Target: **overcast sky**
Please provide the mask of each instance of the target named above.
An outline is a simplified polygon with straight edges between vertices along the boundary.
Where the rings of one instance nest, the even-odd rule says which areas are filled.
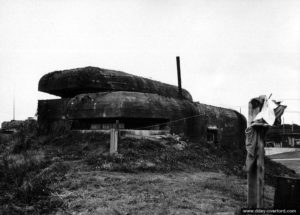
[[[93,66],[124,71],[133,74],[176,85],[177,81],[175,56],[181,56],[182,77],[183,87],[191,93],[195,101],[208,104],[232,108],[237,110],[241,109],[243,114],[247,116],[247,103],[253,97],[273,93],[273,99],[283,99],[288,108],[284,116],[285,123],[300,123],[300,1],[286,0],[222,0],[218,1],[208,0],[166,0],[162,1],[154,0],[36,0],[0,0],[0,122],[12,119],[13,95],[15,90],[16,106],[16,119],[23,119],[35,115],[38,99],[54,98],[55,97],[37,91],[39,79],[45,74],[52,71],[88,66]]]

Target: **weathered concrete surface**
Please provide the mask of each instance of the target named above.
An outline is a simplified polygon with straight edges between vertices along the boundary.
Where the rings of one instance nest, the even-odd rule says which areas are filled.
[[[190,137],[200,140],[206,141],[208,128],[212,127],[217,129],[217,141],[223,144],[239,144],[244,142],[244,133],[246,126],[246,119],[240,114],[235,111],[227,109],[199,103],[194,103],[187,100],[181,100],[172,98],[168,98],[154,94],[118,91],[116,92],[103,92],[99,93],[83,94],[70,98],[50,100],[40,100],[38,104],[38,119],[41,129],[45,131],[70,129],[73,121],[80,120],[85,123],[89,121],[107,122],[106,119],[120,119],[120,123],[129,119],[139,119],[143,122],[135,121],[137,129],[146,125],[154,125],[159,123],[173,121],[165,125],[170,128],[172,133],[182,133]],[[148,127],[144,129],[160,129]]]
[[[67,98],[66,98],[64,99],[40,100],[38,102],[38,117],[39,131],[40,133],[57,132],[62,132],[66,130],[71,129],[71,122],[69,122],[66,118],[67,107],[68,101],[71,99]]]
[[[72,126],[70,124],[75,125],[76,129],[89,129],[92,123],[114,123],[116,119],[120,119],[120,123],[125,123],[127,128],[140,128],[147,127],[147,129],[158,129],[160,128],[150,126],[173,120],[177,120],[186,117],[194,116],[198,113],[195,104],[186,100],[182,100],[160,96],[156,94],[118,91],[116,92],[108,92],[85,94],[81,94],[72,98],[57,99],[51,100],[40,100],[38,103],[38,119],[40,127],[43,132],[56,131],[62,131]],[[193,121],[188,119],[183,121],[179,121],[168,125],[172,132],[179,133],[193,132],[190,129],[192,125]],[[78,127],[78,123],[82,125]]]
[[[95,67],[84,67],[86,68],[81,68],[51,72],[43,76],[40,80],[38,90],[44,92],[65,98],[68,97],[73,97],[79,94],[86,93],[94,93],[110,91],[132,91],[146,93],[152,93],[173,98],[179,98],[177,85],[175,86],[129,74],[124,72],[104,69]],[[182,98],[192,101],[192,98],[188,91],[184,90],[182,92]]]
[[[166,129],[163,127],[152,126],[159,124],[170,122],[165,126],[173,133],[182,133],[190,137],[206,141],[211,127],[217,136],[217,142],[222,142],[222,144],[236,144],[244,141],[244,132],[246,125],[246,121],[244,117],[235,111],[198,103],[193,103],[191,95],[185,90],[183,90],[183,96],[179,97],[177,87],[167,84],[136,76],[123,72],[92,67],[86,67],[77,69],[57,71],[47,74],[40,79],[39,86],[39,90],[45,92],[63,97],[63,99],[51,100],[40,100],[38,106],[38,119],[41,128],[45,130],[61,130],[74,128],[75,129],[89,129],[107,127],[119,120],[120,124],[125,125],[125,129]]]
[[[246,121],[245,117],[239,113],[233,110],[209,105],[203,104],[196,102],[199,113],[199,115],[204,116],[196,120],[194,131],[199,131],[195,134],[200,134],[198,138],[205,140],[207,134],[208,128],[215,128],[217,131],[217,142],[218,142],[226,146],[241,144],[244,144],[245,137]]]
[[[71,98],[66,98],[62,99],[58,99],[40,100],[38,102],[38,118],[41,120],[47,119],[48,120],[65,119],[65,117],[67,109],[67,105],[70,99]]]
[[[67,113],[67,119],[78,119],[101,118],[152,118],[173,120],[195,115],[197,114],[197,108],[193,103],[186,100],[180,100],[172,98],[167,98],[156,94],[133,92],[118,91],[116,92],[107,92],[84,94],[76,96],[68,102]]]
[[[120,92],[116,92],[78,95],[69,101],[67,111],[67,118],[72,119],[107,118],[129,118],[166,119],[171,122],[168,125],[173,133],[183,133],[188,136],[206,141],[208,128],[212,127],[217,129],[217,139],[219,143],[235,145],[244,143],[244,133],[246,126],[246,119],[236,111],[219,107],[197,103],[193,103],[185,100],[181,100],[159,96],[155,94],[151,94],[128,92]]]

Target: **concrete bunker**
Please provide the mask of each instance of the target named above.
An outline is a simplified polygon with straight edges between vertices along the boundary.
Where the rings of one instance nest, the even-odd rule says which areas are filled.
[[[41,132],[60,131],[74,129],[94,130],[92,129],[103,130],[113,128],[117,122],[121,129],[160,130],[169,129],[171,133],[182,133],[189,137],[215,142],[226,142],[226,140],[233,142],[238,142],[244,137],[243,133],[246,125],[245,119],[242,115],[235,111],[194,102],[189,92],[183,89],[179,95],[178,91],[178,87],[119,71],[103,69],[94,67],[86,67],[77,69],[57,71],[44,75],[39,82],[39,90],[48,93],[61,97],[61,99],[45,100],[38,101],[38,119]]]

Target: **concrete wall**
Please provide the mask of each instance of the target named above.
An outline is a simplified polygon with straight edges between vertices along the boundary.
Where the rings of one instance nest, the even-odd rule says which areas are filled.
[[[60,133],[70,129],[71,127],[71,122],[67,121],[66,118],[66,113],[68,101],[71,99],[53,99],[51,100],[39,100],[38,103],[38,116],[39,132],[42,134],[46,134],[50,132]]]
[[[120,117],[124,116],[131,117],[145,117],[152,118],[159,117],[157,118],[165,117],[170,121],[167,125],[172,133],[184,135],[194,140],[201,141],[207,141],[209,131],[216,131],[217,136],[215,144],[223,145],[230,148],[231,145],[244,144],[245,137],[244,132],[246,128],[246,120],[244,116],[233,110],[213,106],[199,103],[192,103],[188,101],[182,101],[170,98],[166,98],[153,94],[130,93],[118,92],[112,92],[113,97],[108,95],[111,93],[104,93],[104,98],[98,97],[94,98],[90,96],[86,99],[82,97],[70,99],[40,100],[38,104],[38,121],[40,126],[40,130],[45,133],[53,131],[58,132],[62,132],[66,130],[70,130],[72,121],[78,118],[87,119],[94,116],[99,118],[107,116]],[[127,99],[131,97],[132,107],[130,102],[120,102],[119,99]],[[95,115],[92,109],[93,106],[101,112]],[[75,111],[72,112],[72,101],[75,106]],[[72,113],[70,118],[67,113]],[[134,99],[133,95],[139,95]],[[141,113],[140,108],[144,108]],[[122,114],[114,116],[112,114]],[[128,110],[120,110],[126,108]]]
[[[203,141],[205,141],[207,137],[208,130],[213,129],[217,129],[217,142],[226,146],[227,147],[231,145],[244,144],[245,138],[246,120],[244,116],[237,112],[233,110],[222,108],[204,104],[197,103],[197,107],[199,112],[200,117],[196,121],[196,126],[194,130],[196,136]]]

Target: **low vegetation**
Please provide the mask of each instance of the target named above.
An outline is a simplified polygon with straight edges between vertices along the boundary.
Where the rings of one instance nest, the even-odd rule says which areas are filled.
[[[13,134],[9,141],[1,143],[0,170],[0,189],[1,193],[0,198],[0,214],[22,214],[26,213],[31,214],[39,214],[48,213],[53,210],[62,206],[63,202],[59,199],[55,199],[50,196],[54,189],[52,185],[57,182],[63,180],[65,174],[68,170],[68,166],[63,162],[54,160],[46,155],[46,152],[38,141],[35,131],[30,129],[33,127],[25,127],[15,134]]]
[[[0,214],[63,214],[67,213],[102,214],[188,214],[211,213],[226,211],[236,211],[241,207],[245,206],[246,186],[246,175],[243,169],[245,158],[244,145],[239,145],[223,148],[218,145],[204,142],[192,142],[185,138],[170,135],[157,139],[146,139],[120,138],[117,154],[109,154],[109,135],[96,133],[81,133],[71,132],[59,135],[37,136],[37,128],[31,120],[30,125],[24,124],[20,131],[0,143]],[[290,175],[294,172],[267,159],[266,160],[266,178],[269,185],[274,185],[273,175]],[[267,186],[266,205],[271,206],[274,192],[274,188]]]
[[[158,140],[143,139],[139,140],[131,138],[121,138],[119,145],[118,153],[114,154],[105,153],[99,154],[89,154],[85,159],[86,162],[98,170],[103,170],[127,172],[135,173],[143,171],[158,172],[183,171],[213,171],[218,172],[220,171],[228,175],[235,175],[246,179],[246,175],[244,168],[246,153],[243,145],[232,146],[229,148],[222,148],[217,143],[197,142],[191,142],[183,140],[178,140],[178,136],[168,136]],[[274,162],[267,158],[265,158],[266,172],[266,182],[271,185],[275,184],[274,176],[281,175],[293,175],[294,171],[288,169],[284,166]]]

